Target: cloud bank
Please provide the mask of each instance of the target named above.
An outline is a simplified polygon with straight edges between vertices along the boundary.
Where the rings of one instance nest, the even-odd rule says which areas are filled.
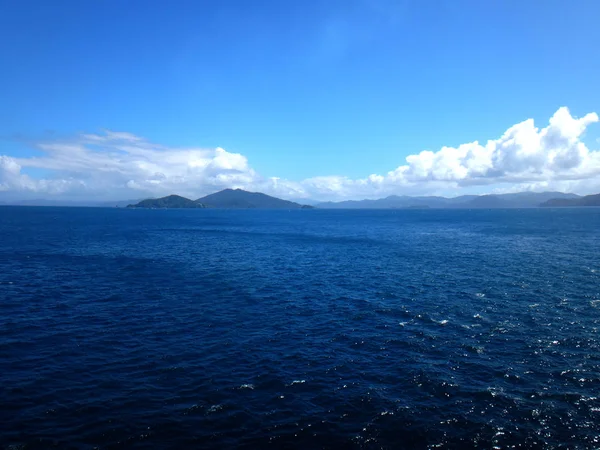
[[[152,143],[141,137],[125,132],[106,131],[98,134],[83,134],[70,139],[34,143],[41,156],[23,157],[0,155],[0,193],[16,196],[59,197],[81,197],[103,199],[124,199],[166,195],[174,193],[194,198],[228,187],[264,192],[290,199],[308,198],[326,200],[373,198],[393,194],[431,194],[467,192],[476,188],[487,187],[489,191],[545,190],[554,189],[584,193],[600,191],[600,150],[589,150],[581,139],[587,128],[599,120],[597,113],[590,113],[580,118],[573,117],[566,107],[562,107],[551,117],[547,126],[539,129],[531,118],[511,127],[499,138],[482,143],[476,141],[455,147],[444,147],[434,152],[427,150],[407,156],[404,164],[385,174],[373,174],[361,179],[338,176],[316,177],[297,181],[262,176],[253,169],[245,156],[222,149],[174,148]],[[44,172],[44,177],[35,177],[27,172]]]

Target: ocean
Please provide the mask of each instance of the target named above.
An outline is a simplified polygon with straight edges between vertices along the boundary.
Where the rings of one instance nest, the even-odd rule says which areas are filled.
[[[136,210],[113,208],[0,207],[0,449],[232,448],[367,448],[599,448],[600,440],[600,209],[442,210]]]

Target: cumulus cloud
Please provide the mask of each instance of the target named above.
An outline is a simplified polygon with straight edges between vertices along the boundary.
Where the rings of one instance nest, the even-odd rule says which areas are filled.
[[[14,189],[17,190],[22,188],[27,180],[21,175],[21,167],[13,158],[6,156],[0,156],[0,191],[9,191]]]
[[[587,193],[600,190],[600,151],[588,149],[581,138],[588,127],[599,120],[597,113],[590,113],[580,118],[573,117],[567,108],[562,107],[552,116],[547,126],[540,129],[529,119],[510,127],[501,137],[483,143],[473,142],[454,147],[444,147],[436,151],[426,150],[407,156],[406,163],[385,174],[375,174],[359,179],[337,176],[315,177],[297,181],[259,175],[249,164],[245,156],[222,149],[172,148],[152,143],[141,137],[125,132],[106,131],[98,134],[84,134],[67,141],[40,142],[35,145],[43,156],[28,157],[0,156],[0,191],[112,198],[135,198],[175,193],[193,198],[227,187],[250,189],[289,198],[339,199],[377,197],[393,194],[421,194],[463,192],[478,186],[488,186],[488,191],[539,190],[555,189]],[[22,172],[27,168],[39,169],[51,175],[45,178],[35,178]]]
[[[15,158],[7,156],[0,155],[0,192],[38,192],[46,194],[57,195],[85,186],[81,180],[67,179],[44,179],[36,180],[21,172],[22,168]]]
[[[462,145],[456,148],[444,147],[436,152],[424,151],[416,155],[411,155],[406,158],[408,164],[401,167],[390,173],[412,182],[433,180],[455,183],[459,185],[488,184],[495,182],[510,182],[532,180],[543,180],[591,176],[598,173],[599,165],[598,152],[590,152],[580,138],[588,125],[598,121],[598,115],[592,112],[580,119],[573,118],[567,108],[560,108],[550,120],[549,126],[540,130],[536,128],[532,119],[527,120],[511,127],[498,139],[489,141],[485,144],[475,142]]]
[[[250,185],[260,179],[242,155],[228,152],[223,149],[186,149],[170,148],[151,143],[142,138],[128,133],[107,131],[101,134],[84,134],[70,141],[46,142],[38,143],[36,147],[44,153],[39,157],[18,158],[3,156],[0,168],[0,185],[5,190],[19,190],[42,193],[61,187],[63,192],[71,190],[73,194],[110,196],[111,192],[126,193],[133,196],[158,195],[176,192],[185,195],[193,196],[220,188]],[[42,169],[53,174],[53,178],[35,180],[21,173],[21,167]]]

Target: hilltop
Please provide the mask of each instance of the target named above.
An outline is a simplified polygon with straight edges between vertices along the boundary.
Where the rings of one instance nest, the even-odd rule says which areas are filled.
[[[245,191],[241,189],[227,189],[208,195],[195,201],[205,204],[208,207],[219,208],[252,209],[256,208],[265,209],[288,209],[311,208],[310,206],[304,205],[270,196],[262,193],[252,192]]]

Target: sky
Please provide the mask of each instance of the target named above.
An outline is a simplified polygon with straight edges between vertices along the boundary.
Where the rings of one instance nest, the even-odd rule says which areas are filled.
[[[0,201],[26,199],[137,199],[173,194],[196,198],[228,187],[259,191],[289,199],[333,200],[377,198],[393,195],[434,195],[557,190],[586,194],[600,192],[600,26],[600,2],[593,0],[311,0],[292,2],[278,0],[160,1],[0,0]]]

